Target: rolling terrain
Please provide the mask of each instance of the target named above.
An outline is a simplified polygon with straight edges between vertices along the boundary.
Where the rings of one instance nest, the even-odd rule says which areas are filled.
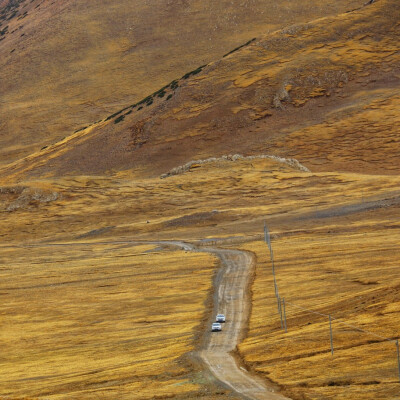
[[[366,6],[359,2],[321,2],[318,8],[291,2],[269,3],[268,13],[262,13],[263,1],[231,2],[164,1],[153,14],[150,2],[109,2],[97,0],[84,6],[75,2],[42,2],[0,1],[1,30],[9,24],[0,49],[33,41],[19,56],[24,63],[37,51],[29,69],[10,60],[17,51],[4,58],[13,68],[1,68],[3,96],[0,105],[3,152],[0,171],[0,269],[1,323],[0,398],[21,399],[194,399],[238,399],[242,395],[214,370],[221,361],[208,365],[197,356],[202,350],[226,349],[250,378],[290,399],[396,399],[400,391],[396,347],[400,306],[398,263],[400,232],[399,60],[400,4],[393,0],[378,0]],[[251,263],[253,267],[243,279],[248,288],[242,294],[241,333],[226,331],[231,341],[222,344],[208,333],[218,303],[226,308],[235,294],[225,293],[218,279],[222,270]],[[279,293],[286,299],[287,333],[280,326],[268,249],[262,232],[265,220],[271,233]],[[138,42],[132,52],[115,20],[127,21],[135,17]],[[56,55],[51,75],[34,63],[46,52]],[[22,22],[38,30],[17,40],[16,26]],[[333,356],[331,352],[327,315],[333,316]],[[183,36],[175,19],[191,29]],[[142,63],[136,75],[127,66]],[[67,20],[71,23],[63,37],[61,28]],[[51,42],[44,39],[50,30],[56,33]],[[109,45],[95,48],[89,39]],[[12,74],[17,64],[25,74]],[[60,95],[56,101],[48,94],[54,90]],[[87,40],[77,35],[84,26]],[[179,251],[177,242],[188,243]],[[65,49],[61,57],[54,48]],[[218,19],[218,29],[209,30]],[[79,74],[69,73],[79,66]]]
[[[156,3],[146,0],[94,0],[87,2],[72,0],[1,0],[0,5],[0,129],[0,165],[9,163],[55,142],[127,105],[137,102],[174,79],[199,66],[211,62],[253,38],[291,24],[345,11],[361,5],[359,0],[320,1],[317,6],[312,2],[294,3],[288,0],[277,2],[270,0],[219,1],[205,0],[160,0]]]
[[[384,0],[352,12],[289,27],[257,39],[228,56],[187,73],[180,78],[140,101],[125,107],[101,120],[30,156],[6,167],[7,176],[19,175],[38,176],[43,175],[96,174],[133,168],[151,177],[193,159],[237,153],[252,154],[269,154],[294,157],[307,164],[315,171],[340,171],[397,173],[399,168],[397,126],[398,120],[399,52],[399,6],[397,2]]]
[[[177,239],[203,246],[209,245],[248,250],[256,256],[257,266],[252,287],[252,309],[249,328],[237,354],[249,369],[282,388],[289,398],[348,398],[371,399],[383,392],[382,398],[396,398],[398,388],[395,347],[375,342],[375,338],[335,329],[336,354],[331,359],[326,321],[287,308],[289,331],[286,335],[280,330],[266,245],[262,243],[263,221],[266,217],[273,236],[278,281],[282,295],[295,304],[337,317],[385,337],[397,337],[398,307],[397,247],[400,231],[397,216],[399,209],[399,177],[345,173],[317,173],[302,171],[283,162],[260,158],[206,163],[185,173],[162,179],[138,178],[122,174],[106,177],[80,177],[31,181],[31,185],[58,193],[57,200],[43,203],[37,200],[2,214],[2,292],[3,304],[2,325],[9,327],[3,330],[2,395],[52,398],[93,397],[97,392],[105,396],[128,396],[134,386],[140,399],[158,394],[206,398],[230,395],[228,389],[216,387],[195,365],[188,363],[180,373],[150,390],[132,385],[129,371],[120,379],[117,337],[126,337],[131,368],[140,372],[150,350],[154,352],[153,363],[158,372],[150,373],[149,380],[172,368],[162,360],[169,357],[169,347],[156,347],[156,339],[145,342],[143,352],[135,350],[142,333],[134,331],[135,321],[145,320],[160,343],[168,336],[173,343],[181,341],[175,332],[182,330],[179,308],[188,313],[186,345],[173,353],[178,357],[199,346],[210,308],[206,293],[212,293],[212,277],[217,271],[213,260],[201,253],[187,254],[175,251],[172,259],[162,250],[146,253],[152,246],[137,248],[124,245],[123,241],[157,241]],[[167,265],[165,285],[154,298],[137,289],[139,284],[151,291]],[[94,358],[97,362],[82,369],[76,359],[77,351],[82,360]],[[60,349],[52,352],[53,335],[62,334]],[[15,382],[22,378],[36,386],[22,387]],[[92,324],[100,319],[107,329],[97,330]],[[36,343],[33,353],[22,351],[30,343]],[[49,360],[38,370],[36,364],[41,358]],[[172,300],[167,309],[161,308],[167,296]],[[70,371],[75,367],[80,375],[72,380]],[[50,390],[49,379],[57,380],[58,386]],[[124,296],[124,303],[113,301],[113,296]],[[3,204],[17,204],[10,196]],[[83,322],[71,325],[65,322],[77,319]],[[200,286],[205,294],[194,293]],[[78,298],[81,311],[75,310]],[[199,305],[189,305],[189,299]],[[133,283],[129,285],[131,270]]]

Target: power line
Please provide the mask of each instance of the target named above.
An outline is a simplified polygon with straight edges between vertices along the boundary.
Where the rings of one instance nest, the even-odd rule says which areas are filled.
[[[388,338],[367,330],[363,329],[352,324],[346,322],[329,314],[327,314],[319,312],[303,307],[297,305],[292,302],[285,300],[286,304],[289,304],[294,307],[302,310],[303,311],[314,314],[324,317],[331,317],[331,319],[336,321],[355,330],[366,333],[379,338],[383,340],[391,342],[396,343],[396,341],[397,340]]]

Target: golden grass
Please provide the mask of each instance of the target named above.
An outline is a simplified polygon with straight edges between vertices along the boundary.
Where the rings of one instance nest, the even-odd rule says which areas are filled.
[[[378,210],[369,214],[361,221],[353,217],[329,219],[326,224],[310,229],[294,231],[290,236],[278,235],[273,241],[277,279],[280,295],[286,299],[288,334],[283,333],[280,327],[267,246],[260,241],[241,246],[256,253],[258,258],[257,273],[253,287],[253,307],[248,337],[240,347],[240,352],[252,368],[285,388],[285,392],[294,399],[314,399],[358,398],[363,399],[394,398],[399,389],[396,345],[370,334],[362,333],[342,323],[347,323],[387,338],[394,339],[398,337],[398,319],[400,308],[398,265],[398,244],[400,237],[399,227],[388,210]],[[341,321],[333,321],[334,355],[330,353],[329,318],[304,311],[302,307],[324,314],[331,314]]]
[[[160,97],[142,111],[128,114],[123,122],[102,121],[2,169],[0,236],[1,343],[0,396],[15,398],[37,397],[58,399],[137,398],[212,398],[230,395],[209,385],[204,374],[188,361],[187,353],[195,348],[206,317],[216,263],[213,257],[126,243],[104,244],[110,241],[184,239],[203,243],[201,239],[254,251],[258,260],[253,286],[253,308],[247,337],[238,351],[250,368],[281,386],[293,399],[390,399],[399,395],[395,346],[333,321],[335,353],[330,355],[328,318],[304,312],[296,306],[314,309],[388,338],[397,338],[400,281],[397,275],[400,228],[395,217],[399,211],[398,118],[398,3],[382,0],[355,12],[297,25],[263,37],[240,51],[208,66],[200,76],[179,82],[178,94],[164,107]],[[213,33],[222,39],[210,50],[210,38],[198,33],[209,31],[204,2],[191,2],[196,20],[190,35],[178,35],[184,41],[175,43],[176,13],[184,11],[174,4],[167,19],[163,13],[149,13],[144,4],[134,10],[115,6],[110,10],[112,28],[103,22],[99,0],[82,14],[78,6],[45,5],[43,13],[23,19],[32,33],[43,19],[50,21],[40,33],[51,38],[50,49],[63,49],[63,55],[51,52],[55,63],[50,74],[28,55],[43,51],[41,36],[32,34],[30,47],[9,54],[17,39],[1,42],[7,63],[18,54],[15,64],[1,70],[8,88],[0,127],[5,130],[2,163],[16,159],[65,135],[82,126],[132,103],[193,67],[218,58],[228,42],[241,44],[259,32],[265,21],[255,22],[245,6],[240,12],[245,18],[233,35],[229,20]],[[277,154],[297,157],[312,170],[309,174],[270,160],[227,161],[198,166],[185,174],[161,180],[156,175],[191,159],[236,152]],[[166,45],[152,42],[132,43],[115,19],[130,18],[134,12],[148,25],[158,26],[156,34],[163,38],[167,28],[170,47],[163,62],[142,56]],[[272,232],[280,294],[287,299],[288,334],[280,331],[266,246],[261,242],[264,217]],[[75,39],[84,25],[96,44],[52,35],[54,10],[72,23],[70,32]],[[301,15],[292,10],[293,21],[305,21],[318,15],[336,14],[346,2],[340,2],[335,10],[318,9]],[[213,17],[233,16],[223,1],[213,11]],[[32,68],[19,75],[20,59],[29,60]],[[277,5],[269,15],[274,20],[283,13]],[[255,15],[264,1],[251,2]],[[137,57],[145,61],[136,72]],[[80,52],[69,43],[81,43]],[[77,57],[65,63],[71,52]],[[64,246],[50,246],[55,241]]]
[[[0,222],[3,296],[8,302],[7,313],[2,315],[5,346],[3,367],[12,371],[1,381],[2,389],[9,379],[43,376],[13,390],[20,396],[43,394],[49,382],[57,382],[55,396],[71,396],[77,391],[76,398],[95,398],[98,390],[104,398],[129,397],[133,391],[141,398],[151,398],[155,388],[166,395],[200,397],[209,386],[202,376],[179,357],[193,348],[199,328],[207,313],[204,303],[211,290],[211,278],[215,270],[215,261],[211,256],[169,251],[144,253],[150,246],[132,247],[128,244],[104,245],[105,241],[182,239],[192,241],[203,239],[253,251],[259,259],[253,287],[253,307],[247,339],[238,348],[248,366],[279,384],[295,399],[346,398],[364,399],[395,396],[398,387],[394,344],[372,343],[376,338],[357,334],[334,321],[335,355],[330,356],[327,320],[287,306],[289,332],[285,336],[279,329],[266,246],[262,242],[263,221],[266,217],[272,233],[279,287],[287,301],[334,316],[383,336],[395,337],[400,305],[398,294],[397,251],[400,229],[393,216],[397,213],[400,177],[343,173],[306,173],[268,159],[257,160],[225,161],[201,165],[185,174],[162,179],[145,179],[127,171],[108,176],[84,176],[26,182],[31,188],[36,186],[60,193],[60,199],[47,203],[33,203],[4,214]],[[44,244],[54,240],[73,247],[23,247],[27,243]],[[187,309],[192,317],[176,330],[176,322],[185,318]],[[5,205],[12,201],[9,194],[1,194]],[[11,337],[18,338],[17,344],[11,342]],[[52,332],[41,332],[51,326]],[[20,247],[7,247],[6,242]]]
[[[290,155],[310,164],[315,171],[398,172],[397,114],[399,77],[398,72],[398,2],[383,0],[364,7],[355,0],[356,11],[340,14],[349,4],[345,2],[322,2],[319,9],[309,2],[298,4],[269,4],[268,16],[262,17],[266,3],[260,0],[244,2],[240,7],[227,0],[213,6],[197,0],[182,8],[179,4],[161,5],[156,13],[142,2],[135,8],[124,1],[110,10],[111,21],[128,18],[134,11],[147,26],[158,26],[155,31],[137,27],[137,42],[118,24],[104,29],[90,22],[95,14],[98,22],[104,18],[98,11],[104,0],[96,0],[81,13],[78,5],[65,8],[60,15],[75,22],[61,38],[52,35],[54,43],[68,41],[61,56],[56,50],[54,73],[67,79],[58,89],[59,99],[49,96],[43,99],[50,89],[37,76],[44,72],[31,62],[33,78],[18,83],[19,76],[12,67],[3,69],[5,82],[11,82],[5,102],[4,137],[8,140],[3,153],[1,175],[21,179],[31,176],[99,175],[132,168],[153,176],[190,160],[231,153]],[[167,96],[154,95],[151,102],[128,110],[121,120],[104,120],[113,113],[126,108],[169,83],[176,78],[178,87],[166,89]],[[80,27],[88,25],[94,41],[103,45],[93,49],[93,42],[77,41],[82,47],[81,52],[71,48],[68,33],[75,36],[78,22]],[[221,49],[227,42],[240,40],[246,35],[256,36],[257,40],[224,58]],[[214,18],[233,18],[211,33],[219,38],[210,50],[210,10]],[[38,81],[42,89],[40,100],[33,96],[31,116],[27,115],[25,90],[34,92]],[[257,18],[279,20],[280,31],[265,30]],[[191,26],[189,35],[179,35],[169,26]],[[182,75],[205,63],[202,73],[186,79]],[[34,48],[41,53],[41,42],[26,48],[23,59],[29,59],[29,53]],[[296,25],[275,16],[283,16],[282,7]],[[149,34],[168,38],[167,43],[148,38]],[[155,62],[153,57],[161,48],[165,56]],[[71,51],[77,58],[61,61]],[[82,82],[89,74],[91,78],[83,91]],[[85,126],[91,127],[74,135],[74,130]],[[47,73],[43,80],[59,81]],[[238,20],[235,31],[229,24]],[[338,142],[331,149],[331,138]],[[165,25],[155,23],[161,18]],[[367,110],[378,105],[377,111]],[[17,164],[9,165],[12,160],[18,160]]]
[[[216,261],[209,255],[156,249],[152,246],[124,244],[75,243],[71,245],[1,248],[2,261],[0,290],[2,295],[1,332],[2,353],[0,369],[0,395],[8,397],[30,396],[34,397],[79,399],[112,398],[126,399],[199,394],[198,377],[183,356],[193,349],[206,314],[205,309]]]

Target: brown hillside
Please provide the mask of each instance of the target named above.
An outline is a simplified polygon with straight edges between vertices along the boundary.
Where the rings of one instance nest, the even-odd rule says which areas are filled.
[[[92,0],[88,2],[69,0],[2,0],[0,4],[0,128],[0,163],[4,164],[22,157],[68,135],[75,130],[91,123],[126,105],[139,100],[173,79],[201,65],[219,58],[228,51],[261,34],[295,23],[326,15],[333,15],[360,5],[361,0],[320,1],[317,6],[310,2],[252,0],[240,1],[184,0],[178,1],[160,0],[156,3],[139,0]]]
[[[107,171],[135,168],[153,176],[192,159],[231,153],[255,154],[260,153],[294,157],[314,171],[340,170],[345,171],[363,171],[371,173],[395,173],[399,171],[398,109],[400,102],[398,91],[400,78],[398,44],[400,35],[399,22],[400,3],[390,0],[383,0],[352,12],[289,27],[258,39],[218,61],[193,71],[137,104],[127,108],[5,169],[2,174],[22,176],[25,172],[34,175],[53,174],[58,175],[82,173],[97,174]]]

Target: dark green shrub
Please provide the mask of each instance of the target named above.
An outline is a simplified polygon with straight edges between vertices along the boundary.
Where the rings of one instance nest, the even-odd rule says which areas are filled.
[[[203,65],[194,70],[190,72],[185,74],[182,78],[183,79],[188,79],[188,78],[197,74],[201,72],[202,70],[206,65]]]
[[[115,119],[114,123],[116,124],[124,120],[125,116],[126,115],[120,115],[119,117]]]
[[[235,52],[248,45],[257,39],[255,38],[254,38],[250,40],[244,44],[232,50],[224,55],[222,56],[225,57]]]
[[[104,120],[107,121],[117,116],[123,112],[123,110],[121,110],[109,116]]]
[[[78,129],[75,131],[73,132],[76,133],[84,130],[89,127],[87,126],[83,127],[79,129]]]
[[[8,30],[8,24],[6,27],[1,30],[0,31],[0,36],[2,36],[6,34]]]
[[[177,89],[179,85],[178,86],[178,82],[179,81],[175,80],[171,82],[170,85],[169,85],[172,90],[173,90]]]

